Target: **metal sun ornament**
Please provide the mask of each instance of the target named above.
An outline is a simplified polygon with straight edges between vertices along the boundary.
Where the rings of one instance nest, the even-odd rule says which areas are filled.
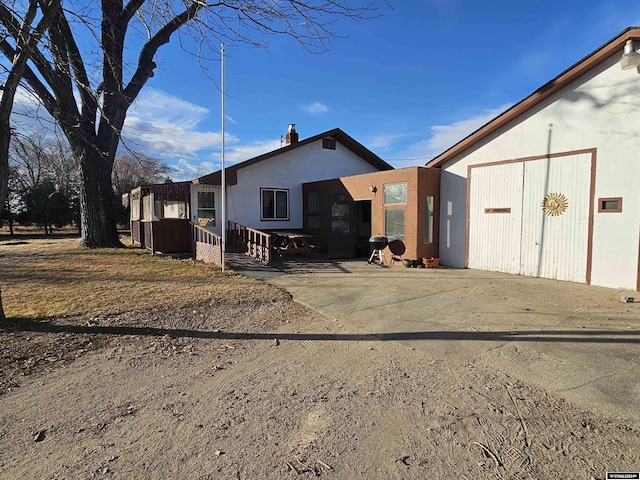
[[[549,193],[545,198],[542,203],[542,208],[547,216],[558,216],[563,214],[567,210],[568,206],[568,201],[566,197],[562,194],[556,193]]]

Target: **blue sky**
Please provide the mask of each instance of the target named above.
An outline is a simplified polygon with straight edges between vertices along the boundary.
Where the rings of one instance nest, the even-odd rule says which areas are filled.
[[[290,38],[271,36],[267,50],[244,45],[228,45],[226,64],[226,159],[229,164],[278,148],[289,123],[295,123],[301,139],[339,127],[397,168],[422,164],[521,99],[627,27],[640,24],[640,3],[615,0],[604,1],[540,0],[511,1],[430,0],[390,0],[390,5],[379,1],[379,18],[355,22],[343,18],[332,26],[341,37],[331,41],[330,52],[311,55]],[[157,72],[129,112],[124,132],[131,148],[159,159],[173,167],[173,180],[186,180],[220,169],[221,112],[219,86],[202,74],[196,61],[181,50],[174,39],[159,51]],[[208,65],[210,75],[219,83],[220,63],[217,59]]]

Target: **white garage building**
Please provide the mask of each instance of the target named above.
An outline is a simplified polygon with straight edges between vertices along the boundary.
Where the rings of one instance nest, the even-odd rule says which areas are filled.
[[[440,258],[442,264],[578,282],[609,287],[640,290],[640,67],[640,57],[634,48],[640,48],[640,27],[631,27],[550,81],[535,92],[434,159],[427,166],[441,168]],[[626,69],[621,68],[621,58],[628,39],[636,42],[627,46]]]

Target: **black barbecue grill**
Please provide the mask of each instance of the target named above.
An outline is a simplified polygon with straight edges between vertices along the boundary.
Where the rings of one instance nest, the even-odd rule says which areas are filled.
[[[384,257],[383,250],[387,247],[388,243],[387,237],[381,236],[372,236],[369,240],[371,254],[368,261],[368,264],[372,264],[377,260],[380,267],[384,266]]]

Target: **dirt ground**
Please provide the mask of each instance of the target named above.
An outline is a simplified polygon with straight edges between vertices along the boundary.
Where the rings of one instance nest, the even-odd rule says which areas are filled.
[[[274,287],[273,302],[254,302],[250,295],[225,302],[195,302],[171,308],[128,310],[112,315],[79,315],[38,321],[10,318],[0,336],[0,445],[0,479],[76,479],[99,478],[136,479],[301,479],[318,477],[340,479],[560,479],[603,479],[607,471],[640,471],[640,432],[618,420],[577,407],[559,396],[473,359],[450,359],[395,342],[341,334],[349,326],[303,307]]]

